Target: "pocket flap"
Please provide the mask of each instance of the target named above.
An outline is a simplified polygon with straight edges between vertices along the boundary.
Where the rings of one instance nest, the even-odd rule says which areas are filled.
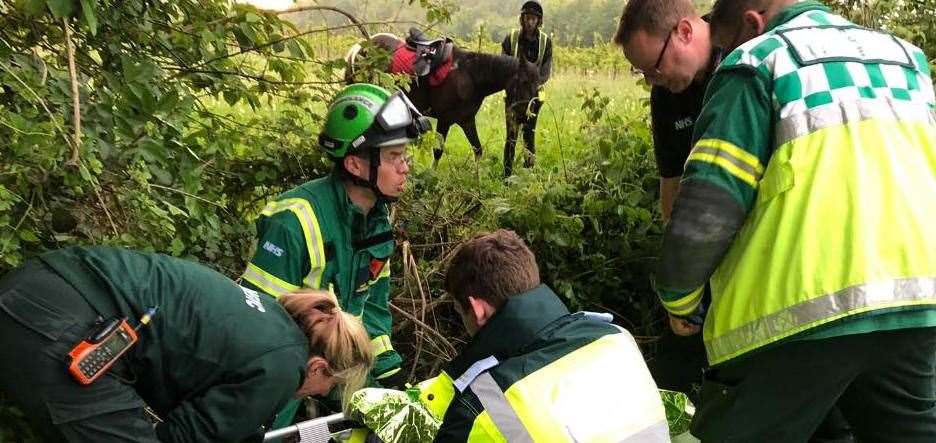
[[[89,386],[80,386],[76,384],[74,388],[58,391],[47,391],[44,399],[52,421],[55,425],[86,419],[90,417],[126,410],[144,407],[144,403],[137,393],[131,386],[125,385],[115,379],[105,376]]]
[[[76,319],[38,298],[29,296],[16,289],[12,289],[0,297],[0,308],[23,326],[51,340],[55,341],[70,327],[76,323]]]

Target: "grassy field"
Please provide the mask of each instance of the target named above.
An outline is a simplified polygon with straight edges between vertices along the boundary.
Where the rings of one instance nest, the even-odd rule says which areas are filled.
[[[547,101],[541,111],[537,126],[537,168],[560,168],[564,157],[575,156],[580,149],[587,149],[587,146],[579,146],[574,135],[589,122],[586,114],[582,109],[583,95],[597,88],[602,95],[611,99],[607,113],[629,112],[648,97],[648,92],[637,83],[638,78],[627,74],[612,78],[607,73],[584,76],[581,72],[560,71],[547,83],[546,90]],[[479,136],[485,151],[482,167],[482,174],[494,176],[502,173],[503,148],[505,136],[503,93],[499,93],[487,98],[477,116]],[[455,126],[449,132],[445,154],[440,165],[442,171],[465,167],[472,158],[470,146],[459,127]],[[416,167],[431,165],[431,153],[427,148],[416,153]],[[522,163],[521,156],[522,146],[517,146],[518,161],[514,164]]]

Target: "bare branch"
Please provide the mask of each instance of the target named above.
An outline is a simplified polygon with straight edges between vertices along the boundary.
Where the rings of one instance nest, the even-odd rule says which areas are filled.
[[[267,11],[272,12],[278,15],[314,10],[326,10],[336,12],[345,16],[361,31],[362,35],[365,39],[369,39],[370,35],[362,22],[346,11],[335,7],[327,6],[303,6],[280,11]]]

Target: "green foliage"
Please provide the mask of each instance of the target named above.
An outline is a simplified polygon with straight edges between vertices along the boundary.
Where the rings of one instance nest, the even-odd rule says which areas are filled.
[[[233,274],[242,268],[242,255],[250,247],[252,227],[245,220],[267,196],[321,172],[324,165],[312,143],[322,104],[330,95],[343,63],[316,58],[314,45],[291,25],[273,14],[220,0],[168,2],[84,0],[79,2],[50,0],[46,2],[21,1],[14,7],[0,5],[0,130],[0,153],[5,160],[0,166],[0,269],[13,267],[35,253],[73,243],[110,243],[204,259]],[[68,67],[67,39],[74,47],[81,133],[76,139],[71,78]]]
[[[30,443],[39,441],[31,427],[27,423],[26,418],[20,409],[9,404],[0,392],[0,442]]]
[[[424,274],[435,275],[427,286],[432,289],[441,288],[437,265],[459,241],[477,232],[503,228],[516,230],[537,254],[543,280],[556,290],[573,308],[616,312],[618,318],[639,334],[651,333],[656,303],[649,282],[660,234],[657,201],[657,177],[651,154],[651,136],[646,121],[646,106],[637,101],[612,105],[610,99],[596,89],[581,92],[579,100],[589,124],[577,133],[565,128],[568,146],[559,146],[561,161],[531,170],[524,169],[505,182],[499,178],[499,159],[489,158],[478,167],[453,159],[458,164],[448,171],[424,169],[411,174],[411,187],[398,207],[404,238],[412,244],[418,262],[427,264]],[[545,113],[541,116],[540,129],[550,123]]]

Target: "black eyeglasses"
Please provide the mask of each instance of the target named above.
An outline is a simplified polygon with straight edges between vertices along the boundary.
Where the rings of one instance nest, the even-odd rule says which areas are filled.
[[[678,28],[674,26],[671,30],[667,35],[663,46],[653,67],[651,71],[648,72],[637,69],[637,73],[646,77],[648,74],[652,76],[657,76],[661,74],[659,68],[662,62],[667,49],[671,39],[673,32]]]
[[[663,46],[655,63],[653,69],[655,73],[659,74],[659,68],[661,64],[666,51],[671,40],[671,37],[675,28],[668,33]]]

